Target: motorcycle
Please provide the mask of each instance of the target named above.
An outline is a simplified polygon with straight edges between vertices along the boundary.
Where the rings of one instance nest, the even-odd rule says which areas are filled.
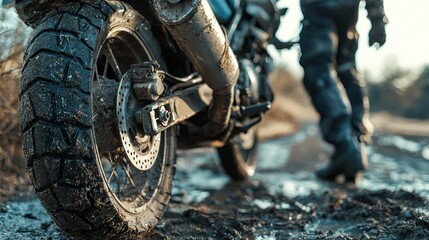
[[[70,235],[81,238],[130,238],[149,231],[159,223],[171,196],[177,149],[187,149],[201,147],[216,147],[225,172],[234,180],[244,180],[255,173],[257,140],[255,129],[274,98],[266,78],[272,69],[272,59],[266,48],[279,26],[280,18],[287,10],[276,8],[276,0],[235,0],[191,1],[200,4],[210,4],[239,63],[240,74],[236,85],[231,120],[227,131],[214,138],[207,137],[201,129],[209,121],[208,112],[212,97],[212,92],[164,25],[160,23],[159,15],[147,2],[134,0],[116,1],[16,0],[14,6],[20,18],[35,29],[25,53],[20,86],[20,124],[22,143],[30,178],[43,205],[59,227]]]

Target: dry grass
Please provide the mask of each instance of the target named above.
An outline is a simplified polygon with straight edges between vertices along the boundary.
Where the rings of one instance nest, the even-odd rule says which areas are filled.
[[[20,146],[19,130],[18,111],[18,103],[19,99],[18,94],[18,85],[20,76],[19,72],[22,56],[22,51],[18,51],[7,58],[7,59],[0,62],[0,120],[0,171],[6,172],[21,173],[24,166],[23,161],[23,155]]]
[[[12,26],[8,23],[8,18],[11,14],[1,9],[0,14],[0,202],[11,196],[18,190],[24,188],[28,188],[29,180],[25,167],[24,159],[20,141],[18,112],[19,98],[18,88],[24,48],[25,37],[23,33],[24,26],[20,24]]]
[[[6,200],[12,196],[17,192],[22,192],[25,188],[28,192],[29,184],[29,180],[27,172],[25,168],[24,158],[22,153],[19,132],[18,105],[19,104],[18,87],[20,76],[20,68],[22,61],[22,49],[12,54],[6,59],[0,62],[0,148],[0,202]]]
[[[17,192],[28,192],[30,183],[28,175],[25,166],[23,154],[21,147],[19,132],[18,106],[19,102],[18,87],[20,76],[20,69],[22,62],[22,56],[23,50],[22,49],[13,53],[6,59],[0,62],[0,148],[0,202],[7,200]]]

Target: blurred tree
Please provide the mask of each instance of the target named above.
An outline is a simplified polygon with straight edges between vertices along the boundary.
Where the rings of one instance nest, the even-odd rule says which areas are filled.
[[[423,70],[419,76],[415,81],[414,84],[410,85],[405,91],[404,96],[407,100],[407,104],[404,109],[405,111],[405,115],[412,118],[425,119],[429,119],[429,112],[427,109],[429,102],[428,93],[429,95],[429,65],[423,68]]]
[[[415,75],[415,71],[401,68],[393,61],[385,67],[382,80],[376,83],[372,82],[369,83],[368,88],[370,100],[372,104],[372,111],[385,111],[395,115],[409,118],[422,119],[427,119],[429,116],[429,111],[426,110],[429,103],[429,98],[427,97],[429,93],[429,65],[423,68],[422,73]]]

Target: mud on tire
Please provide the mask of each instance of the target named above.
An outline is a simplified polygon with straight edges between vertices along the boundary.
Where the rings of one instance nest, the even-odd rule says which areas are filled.
[[[115,111],[109,103],[116,102],[115,88],[118,84],[117,71],[106,64],[105,69],[101,71],[105,44],[111,39],[120,60],[119,68],[125,70],[132,64],[152,58],[162,63],[159,46],[150,31],[150,27],[139,14],[128,6],[116,1],[93,1],[89,3],[69,2],[40,22],[33,35],[25,55],[20,88],[20,124],[23,146],[29,173],[37,194],[46,209],[61,229],[77,238],[129,238],[151,229],[157,224],[164,212],[170,197],[174,172],[175,143],[174,128],[162,133],[156,163],[150,171],[136,175],[141,184],[139,190],[123,197],[107,179],[116,174],[105,172],[100,141],[108,140],[105,146],[116,146],[110,152],[120,154],[121,149],[115,132],[116,122],[105,122],[106,120],[112,121]],[[146,59],[138,56],[130,57],[121,54],[135,51],[123,51],[117,43],[128,43],[134,41],[123,48],[149,53]],[[102,82],[105,90],[98,94],[95,86],[97,81]],[[102,81],[98,78],[100,71],[104,73]],[[143,44],[143,50],[133,45]],[[123,183],[119,181],[115,184],[119,188]]]

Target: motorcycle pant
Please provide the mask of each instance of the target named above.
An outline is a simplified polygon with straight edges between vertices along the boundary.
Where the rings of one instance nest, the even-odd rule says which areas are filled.
[[[359,1],[332,1],[328,0],[306,4],[303,8],[304,20],[300,38],[301,54],[300,63],[304,69],[304,85],[312,100],[314,106],[320,115],[320,126],[323,137],[327,142],[334,143],[339,142],[348,135],[354,133],[360,141],[370,142],[372,131],[372,126],[368,118],[369,102],[365,90],[365,82],[360,78],[356,69],[355,56],[357,49],[359,36],[356,30],[356,24],[358,19]],[[346,91],[351,110],[347,108],[337,84],[335,71]]]

